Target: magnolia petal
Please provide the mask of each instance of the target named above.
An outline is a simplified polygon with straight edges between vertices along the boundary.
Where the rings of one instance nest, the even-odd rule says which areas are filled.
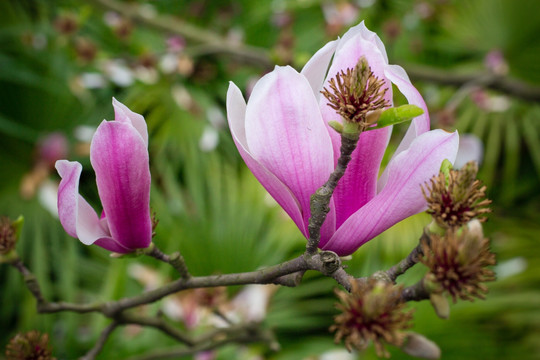
[[[103,121],[98,128],[92,140],[90,151],[90,160],[95,171],[98,190],[112,238],[123,246],[129,249],[145,248],[150,244],[152,235],[152,226],[149,207],[150,187],[149,157],[146,144],[138,131],[130,123],[114,121],[110,122]]]
[[[132,111],[125,105],[113,98],[113,105],[115,113],[115,121],[123,123],[130,123],[137,131],[141,136],[146,146],[148,146],[148,134],[147,125],[145,120],[143,116]]]
[[[245,132],[245,121],[246,103],[239,88],[235,84],[231,82],[227,94],[227,116],[232,137],[240,154],[248,167],[263,186],[278,203],[287,213],[299,228],[303,235],[307,237],[307,229],[304,223],[299,202],[285,184],[284,184],[261,164],[251,156],[248,150]]]
[[[306,63],[301,72],[308,80],[317,99],[320,97],[320,91],[330,64],[331,59],[338,43],[338,41],[330,41],[325,46],[315,53],[313,57]]]
[[[381,163],[392,132],[392,127],[386,127],[381,129],[369,131],[361,134],[357,147],[352,154],[350,162],[344,175],[338,184],[334,192],[333,198],[336,206],[336,228],[338,228],[354,213],[363,206],[375,196],[377,192],[377,180]]]
[[[333,197],[336,207],[336,226],[338,227],[352,214],[372,198],[376,193],[377,179],[381,162],[391,134],[392,126],[380,129],[362,133],[356,150],[352,153],[351,161],[345,174],[338,184]],[[391,105],[392,101],[392,90],[390,81],[385,76],[386,59],[385,54],[381,53],[381,48],[371,39],[369,34],[364,33],[365,26],[362,24],[357,26],[357,30],[347,34],[340,42],[332,63],[325,86],[328,88],[329,80],[339,72],[355,66],[361,56],[365,56],[375,76],[385,80],[387,91],[385,98]],[[321,98],[320,102],[321,112],[326,123],[332,120],[340,122],[340,117],[335,110],[328,106],[326,98]],[[341,138],[339,134],[328,126],[328,130],[332,140],[334,155],[334,164],[336,164],[340,154]]]
[[[101,247],[109,251],[119,253],[129,253],[133,251],[133,249],[129,249],[123,246],[112,238],[110,237],[102,237],[93,244]]]
[[[401,66],[395,65],[388,65],[385,70],[385,76],[395,84],[401,93],[405,96],[409,103],[417,106],[424,110],[423,114],[413,119],[406,133],[392,157],[393,159],[400,153],[408,148],[413,141],[420,135],[430,130],[430,121],[428,109],[423,98],[416,88],[412,84],[406,72]],[[378,192],[385,186],[388,176],[387,170],[385,169],[378,182]]]
[[[388,59],[384,44],[376,33],[371,31],[365,26],[365,22],[363,20],[361,23],[349,29],[344,35],[339,42],[337,50],[340,50],[343,45],[348,42],[354,37],[359,36],[364,40],[368,42],[372,43],[377,47],[383,58],[386,64],[388,64]]]
[[[388,165],[389,175],[387,184],[381,192],[349,218],[336,232],[323,249],[333,251],[340,255],[346,255],[350,254],[363,244],[405,218],[422,211],[427,207],[420,187],[439,171],[442,160],[447,159],[453,162],[457,154],[459,139],[457,132],[449,133],[442,130],[434,130],[423,134],[414,140],[410,147],[396,156]]]
[[[304,224],[307,224],[310,214],[310,197],[318,188],[326,182],[334,167],[333,162],[332,144],[325,125],[318,110],[318,104],[307,79],[292,68],[288,67],[276,67],[274,71],[264,76],[255,86],[246,109],[246,138],[251,155],[291,190],[301,206]],[[327,218],[327,228],[333,233],[334,214],[331,210]]]
[[[100,221],[96,213],[83,197],[78,193],[79,181],[82,170],[81,164],[77,162],[70,162],[66,160],[58,160],[55,166],[62,179],[58,189],[58,213],[60,221],[66,232],[71,236],[77,238],[83,243],[90,246],[101,238],[110,236],[101,225]]]
[[[424,110],[425,113],[413,119],[405,136],[399,146],[394,155],[395,156],[400,152],[408,148],[410,144],[416,137],[425,132],[429,131],[430,127],[430,122],[428,109],[423,98],[416,88],[412,84],[404,69],[400,66],[396,65],[390,65],[386,67],[385,72],[386,77],[395,84],[401,93],[403,94],[410,104],[416,105]]]

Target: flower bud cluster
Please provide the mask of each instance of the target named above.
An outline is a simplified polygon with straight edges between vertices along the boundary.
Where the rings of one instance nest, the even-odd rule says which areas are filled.
[[[458,232],[451,230],[447,231],[443,236],[432,234],[429,241],[422,243],[424,256],[421,261],[429,268],[429,272],[425,280],[436,284],[440,287],[433,289],[432,293],[447,293],[452,297],[454,304],[459,299],[472,301],[476,298],[484,299],[488,290],[484,282],[496,280],[493,270],[486,268],[496,264],[495,254],[491,252],[489,238],[465,228]]]
[[[433,217],[435,223],[441,227],[444,231],[437,233],[428,233],[422,242],[422,251],[424,255],[420,261],[430,269],[424,280],[424,286],[430,294],[432,304],[440,317],[444,318],[448,317],[449,311],[447,301],[443,294],[450,295],[454,303],[459,299],[472,301],[476,298],[484,299],[488,290],[484,282],[495,280],[495,273],[487,267],[495,265],[495,254],[490,251],[490,240],[484,237],[481,222],[487,220],[482,216],[491,211],[487,206],[492,202],[485,197],[486,188],[476,177],[478,170],[476,163],[470,161],[460,170],[450,170],[447,174],[441,173],[430,180],[431,184],[422,189],[428,204],[428,211]]]
[[[48,334],[42,334],[34,330],[26,333],[20,333],[10,340],[10,341],[6,348],[6,358],[9,360],[26,360],[30,359],[41,360],[53,360],[57,359],[52,356],[52,352],[49,343],[49,338]]]
[[[432,215],[437,224],[445,228],[458,228],[466,224],[473,219],[477,218],[481,221],[485,221],[484,215],[492,210],[486,207],[492,202],[485,197],[486,188],[476,177],[478,170],[476,162],[469,162],[460,170],[450,170],[448,176],[442,173],[434,177],[430,181],[430,185],[426,184],[425,188],[422,188],[424,196],[427,200],[428,206],[427,212]]]
[[[342,301],[335,306],[342,312],[334,318],[334,322],[329,331],[335,331],[335,339],[336,343],[343,339],[346,347],[349,351],[353,349],[364,350],[371,340],[374,343],[377,355],[381,357],[389,357],[388,351],[384,348],[384,344],[402,346],[406,337],[404,330],[411,327],[412,315],[413,310],[405,310],[405,304],[401,299],[402,287],[388,282],[378,280],[373,278],[363,281],[352,281],[352,289],[350,293],[343,291],[336,291],[336,295]]]
[[[17,234],[16,227],[10,219],[6,217],[0,217],[0,255],[5,255],[12,251],[15,247],[17,239]]]

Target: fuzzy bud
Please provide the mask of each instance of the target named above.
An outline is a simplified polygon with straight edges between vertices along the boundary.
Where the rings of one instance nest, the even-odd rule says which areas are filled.
[[[7,217],[0,217],[0,255],[6,255],[13,251],[19,236],[20,229],[23,221],[21,216],[16,221],[12,221]]]
[[[48,334],[41,334],[37,331],[34,330],[26,333],[20,333],[10,340],[10,341],[6,348],[6,356],[7,360],[55,360],[52,353],[49,343],[49,338]]]
[[[451,295],[455,304],[458,298],[472,301],[476,298],[484,299],[488,289],[483,283],[495,280],[495,273],[487,267],[496,265],[495,254],[491,252],[489,239],[463,228],[459,231],[448,230],[444,236],[432,234],[429,240],[422,243],[424,256],[421,260],[430,270],[423,281],[440,285],[440,289],[429,293],[447,293]],[[439,298],[434,306],[437,312],[441,311],[444,316],[444,306]]]
[[[476,179],[478,168],[475,162],[469,162],[461,170],[449,170],[448,176],[441,172],[430,180],[430,185],[421,188],[428,204],[428,208],[427,212],[432,215],[437,224],[446,228],[458,228],[466,224],[473,219],[477,217],[479,221],[485,221],[484,215],[491,211],[487,206],[492,202],[485,197],[486,186],[482,186],[480,181]]]
[[[384,343],[401,347],[405,338],[404,330],[411,327],[412,310],[405,310],[405,304],[401,300],[402,287],[386,282],[371,278],[365,281],[352,281],[351,293],[336,290],[336,294],[341,301],[336,307],[342,312],[334,318],[335,323],[329,330],[335,332],[335,339],[336,343],[343,339],[346,347],[350,352],[354,349],[363,350],[368,346],[369,342],[373,341],[378,357],[388,357],[389,353],[384,347]]]

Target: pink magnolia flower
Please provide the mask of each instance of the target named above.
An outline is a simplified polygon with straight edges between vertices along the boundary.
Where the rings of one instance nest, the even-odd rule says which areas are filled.
[[[329,120],[341,121],[338,114],[327,105],[327,100],[319,93],[338,72],[355,66],[361,56],[365,56],[375,76],[384,80],[387,90],[385,99],[392,104],[392,82],[409,102],[424,109],[425,113],[414,119],[383,174],[378,178],[381,162],[393,128],[387,127],[362,133],[344,177],[340,181],[329,204],[331,209],[321,230],[320,248],[334,251],[341,255],[350,254],[363,244],[398,222],[425,209],[426,203],[421,192],[421,185],[438,172],[442,161],[448,159],[453,162],[458,148],[458,135],[440,130],[429,131],[429,118],[424,100],[411,83],[405,71],[397,65],[389,65],[384,46],[376,34],[368,30],[363,22],[348,31],[342,38],[327,44],[315,54],[299,73],[290,67],[277,67],[256,84],[247,105],[238,87],[231,82],[227,96],[228,121],[235,144],[247,165],[259,181],[291,217],[304,236],[308,237],[308,220],[310,216],[310,196],[325,182],[335,167],[340,154],[339,148],[341,142],[339,134],[328,126]]]
[[[113,105],[115,112],[115,121],[102,121],[92,139],[90,150],[90,160],[95,172],[98,191],[104,210],[100,219],[89,204],[78,192],[79,180],[82,169],[81,163],[62,160],[56,161],[56,169],[62,178],[58,191],[58,212],[61,223],[68,234],[77,238],[86,245],[95,244],[108,250],[120,253],[129,253],[136,249],[149,247],[152,236],[152,224],[149,205],[150,189],[150,180],[147,127],[144,118],[128,109],[125,105],[113,99]]]

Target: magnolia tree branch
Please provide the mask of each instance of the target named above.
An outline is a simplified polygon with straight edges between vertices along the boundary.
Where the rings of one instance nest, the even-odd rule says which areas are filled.
[[[268,68],[273,66],[271,61],[269,52],[265,49],[254,47],[231,41],[226,38],[215,33],[185,22],[177,17],[158,13],[142,6],[113,0],[90,0],[105,9],[117,12],[137,23],[143,24],[147,26],[166,33],[179,35],[186,38],[188,41],[200,44],[205,45],[205,54],[212,53],[220,53],[230,55],[243,61]]]
[[[430,292],[426,288],[423,279],[413,285],[405,288],[404,287],[401,297],[402,301],[406,302],[411,301],[420,301],[425,300],[430,298]]]
[[[165,254],[154,245],[152,242],[149,247],[142,252],[147,255],[155,258],[158,260],[169,264],[175,268],[183,279],[187,279],[191,276],[188,269],[184,259],[180,252],[175,252],[169,256]]]
[[[128,310],[139,306],[155,302],[167,296],[187,289],[211,287],[254,284],[266,284],[273,283],[294,286],[298,285],[304,272],[308,270],[314,270],[334,279],[346,289],[350,291],[352,278],[343,268],[339,256],[331,251],[322,251],[312,256],[302,255],[289,261],[256,271],[242,273],[181,278],[154,290],[115,301],[91,304],[78,304],[62,302],[49,302],[44,298],[36,278],[17,256],[9,263],[23,275],[26,285],[37,301],[37,308],[39,313],[54,313],[62,311],[68,311],[80,313],[98,312],[114,320],[102,332],[95,345],[82,359],[87,360],[94,359],[101,350],[113,331],[120,325],[133,324],[157,329],[175,340],[184,344],[188,348],[174,349],[168,352],[145,355],[139,359],[166,358],[192,354],[202,351],[212,349],[231,342],[238,343],[261,341],[269,341],[270,336],[266,332],[262,340],[260,333],[225,333],[225,338],[221,332],[231,328],[220,329],[215,333],[210,333],[198,339],[193,339],[160,317],[147,317],[136,315]],[[386,272],[381,272],[393,280],[417,262],[418,247],[407,258]],[[404,289],[402,297],[404,301],[417,301],[430,298],[421,281],[420,283]],[[161,254],[157,258],[164,259]],[[239,326],[231,325],[234,329]]]
[[[258,324],[252,323],[234,326],[227,328],[214,331],[200,338],[193,347],[187,349],[178,347],[153,352],[143,355],[130,358],[127,360],[142,360],[165,359],[176,359],[180,357],[192,355],[202,352],[212,350],[231,343],[246,344],[259,342],[267,344],[271,350],[275,350],[279,349],[279,344],[275,341],[273,333],[260,328]]]
[[[143,293],[139,295],[110,302],[90,304],[79,304],[60,302],[49,302],[45,300],[35,277],[19,258],[10,263],[23,275],[27,287],[38,302],[37,308],[40,313],[53,313],[63,311],[68,311],[80,313],[95,312],[100,312],[109,317],[113,318],[124,311],[138,306],[152,303],[172,294],[188,289],[238,285],[282,283],[287,276],[298,277],[298,273],[310,270],[314,270],[333,278],[345,288],[350,289],[350,277],[342,268],[340,259],[334,252],[324,251],[310,258],[302,256],[286,262],[256,271],[250,272],[207,276],[191,277],[187,279],[181,278],[154,290]]]
[[[415,247],[407,257],[386,271],[386,274],[393,283],[398,277],[406,272],[410,268],[417,264],[420,260],[423,255],[423,251],[422,244],[423,241],[429,241],[429,237],[424,230],[420,239],[420,243]]]
[[[529,84],[516,79],[487,72],[465,73],[461,73],[454,71],[448,71],[448,69],[439,69],[422,65],[406,65],[407,72],[413,80],[423,81],[452,86],[461,87],[467,84],[473,84],[499,91],[503,93],[530,101],[540,101],[540,87]]]
[[[168,323],[164,319],[157,317],[144,317],[136,315],[130,314],[124,312],[116,317],[117,321],[122,324],[133,324],[157,329],[179,342],[191,347],[195,345],[195,342],[188,336],[175,327]]]
[[[103,330],[95,344],[84,356],[79,359],[82,360],[94,360],[95,358],[103,348],[106,342],[112,333],[116,328],[120,324],[116,321],[113,321]]]

